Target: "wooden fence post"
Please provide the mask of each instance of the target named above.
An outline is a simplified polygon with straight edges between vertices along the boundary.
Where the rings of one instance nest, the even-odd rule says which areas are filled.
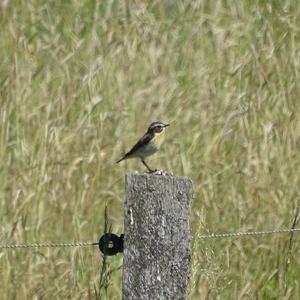
[[[190,275],[191,247],[190,219],[190,210],[193,193],[192,181],[186,177],[179,177],[144,174],[131,174],[126,176],[126,187],[125,206],[123,280],[122,300],[187,299],[188,286]]]

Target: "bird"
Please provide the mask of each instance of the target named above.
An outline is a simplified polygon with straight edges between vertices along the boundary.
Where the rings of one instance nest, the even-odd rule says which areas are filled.
[[[152,122],[146,132],[128,152],[120,159],[115,163],[118,163],[124,160],[132,158],[140,158],[145,167],[147,168],[150,173],[158,171],[151,169],[145,161],[145,158],[153,154],[159,150],[162,143],[163,143],[165,136],[165,129],[171,124],[165,124],[161,122]]]

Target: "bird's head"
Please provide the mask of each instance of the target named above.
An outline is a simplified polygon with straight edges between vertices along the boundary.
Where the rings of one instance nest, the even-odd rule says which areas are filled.
[[[147,131],[149,133],[153,133],[151,134],[157,135],[162,134],[160,133],[164,132],[165,128],[169,126],[171,124],[165,124],[161,122],[154,122],[152,123],[151,123]]]

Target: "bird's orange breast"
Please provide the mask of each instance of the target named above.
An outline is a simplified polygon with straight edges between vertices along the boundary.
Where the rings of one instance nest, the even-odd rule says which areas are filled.
[[[152,141],[156,144],[158,148],[160,147],[163,142],[165,138],[165,131],[163,131],[159,133],[156,133]]]

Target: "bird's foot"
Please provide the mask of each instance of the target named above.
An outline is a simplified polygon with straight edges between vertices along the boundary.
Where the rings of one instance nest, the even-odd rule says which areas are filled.
[[[146,173],[151,174],[155,174],[158,170],[157,169],[151,170],[153,169],[148,169],[146,172]]]
[[[156,170],[149,170],[145,172],[148,174],[158,175],[165,176],[173,176],[173,173],[169,171],[154,169]]]

